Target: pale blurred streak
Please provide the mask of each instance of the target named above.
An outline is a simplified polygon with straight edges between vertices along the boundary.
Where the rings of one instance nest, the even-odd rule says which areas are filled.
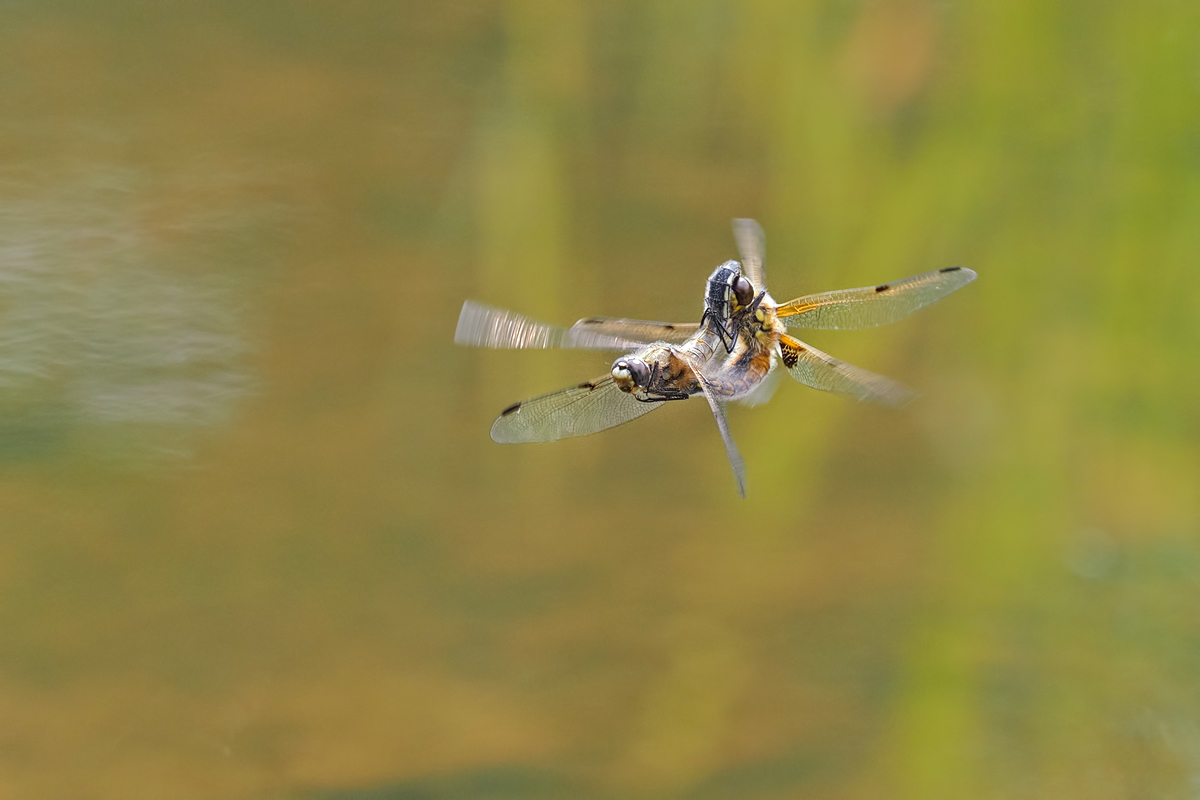
[[[78,429],[125,432],[106,439],[105,449],[146,448],[145,429],[155,429],[153,449],[178,450],[183,430],[224,423],[253,384],[246,362],[247,351],[238,281],[218,264],[206,262],[205,239],[226,236],[248,223],[232,209],[184,206],[163,218],[155,204],[162,194],[147,192],[144,179],[129,169],[93,167],[56,180],[27,175],[0,180],[0,438],[0,442],[27,435],[56,441]]]

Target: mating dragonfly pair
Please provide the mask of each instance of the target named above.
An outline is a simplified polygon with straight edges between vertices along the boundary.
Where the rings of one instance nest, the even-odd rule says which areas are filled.
[[[976,279],[975,271],[954,266],[881,285],[811,294],[779,305],[766,290],[765,235],[756,221],[735,218],[732,228],[741,261],[725,261],[710,275],[705,288],[704,310],[699,323],[677,324],[605,317],[584,318],[568,328],[549,325],[513,312],[465,301],[454,338],[457,344],[495,348],[564,348],[625,351],[604,377],[517,403],[503,410],[491,428],[491,438],[500,443],[543,442],[591,434],[628,422],[670,402],[702,394],[712,410],[734,471],[741,497],[745,491],[745,466],[729,431],[725,405],[733,399],[753,404],[769,399],[780,363],[793,378],[806,386],[894,406],[902,405],[914,396],[901,384],[838,360],[788,334],[786,328],[851,329],[874,327],[899,320]]]

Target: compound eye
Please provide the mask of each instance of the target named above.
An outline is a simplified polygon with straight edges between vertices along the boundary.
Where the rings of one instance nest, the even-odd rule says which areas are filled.
[[[639,387],[645,388],[648,385],[650,377],[650,370],[648,365],[640,358],[626,358],[618,362],[630,375],[634,384]]]
[[[753,285],[743,276],[738,276],[733,283],[733,292],[740,306],[748,306],[752,301],[754,296]]]

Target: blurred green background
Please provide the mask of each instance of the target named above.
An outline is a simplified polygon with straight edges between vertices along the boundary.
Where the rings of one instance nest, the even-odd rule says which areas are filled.
[[[1195,798],[1200,777],[1200,3],[905,0],[782,2],[306,2],[9,2],[0,12],[0,796],[16,798],[404,798]],[[459,306],[469,297],[562,324],[596,314],[688,321],[699,317],[704,277],[734,251],[728,221],[741,215],[763,222],[775,297],[870,284],[957,264],[978,270],[978,282],[891,328],[813,335],[814,345],[915,388],[923,397],[899,412],[784,384],[768,406],[731,409],[731,425],[748,463],[748,499],[739,501],[707,407],[688,402],[598,436],[540,446],[496,446],[487,428],[507,404],[606,373],[608,354],[464,350],[451,344]]]

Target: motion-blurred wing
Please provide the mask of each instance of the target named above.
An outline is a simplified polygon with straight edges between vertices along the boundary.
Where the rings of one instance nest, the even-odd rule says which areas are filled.
[[[742,263],[743,273],[751,283],[755,293],[766,290],[765,263],[765,234],[761,226],[754,219],[740,218],[733,220],[733,232]]]
[[[959,267],[951,267],[876,286],[826,292],[798,298],[778,307],[777,312],[787,326],[815,329],[853,329],[873,327],[897,321],[926,306],[969,283],[977,277],[974,271]]]
[[[581,341],[590,341],[593,337],[599,340],[619,339],[636,344],[647,344],[655,342],[665,342],[673,344],[681,344],[698,331],[699,326],[695,323],[669,323],[605,317],[590,317],[578,321],[569,330],[570,335]]]
[[[745,495],[745,463],[733,439],[729,428],[725,404],[719,400],[708,390],[705,381],[701,378],[700,385],[713,413],[737,482],[739,496],[744,499]]]
[[[500,443],[546,442],[592,434],[627,422],[662,406],[660,402],[642,402],[618,388],[609,374],[594,381],[517,403],[504,410],[491,427],[491,439]]]
[[[870,401],[892,406],[901,406],[914,398],[916,394],[899,383],[841,361],[788,335],[783,335],[780,342],[781,358],[790,375],[796,380],[812,388],[820,390],[850,395],[861,401]]]
[[[772,367],[765,377],[746,395],[739,397],[734,401],[744,406],[754,407],[766,404],[771,400],[782,379],[783,371]]]
[[[550,325],[511,311],[491,307],[469,300],[462,306],[454,340],[457,344],[501,349],[560,348],[627,351],[645,343],[640,340],[627,339],[613,333],[611,328],[606,330],[576,330]]]

